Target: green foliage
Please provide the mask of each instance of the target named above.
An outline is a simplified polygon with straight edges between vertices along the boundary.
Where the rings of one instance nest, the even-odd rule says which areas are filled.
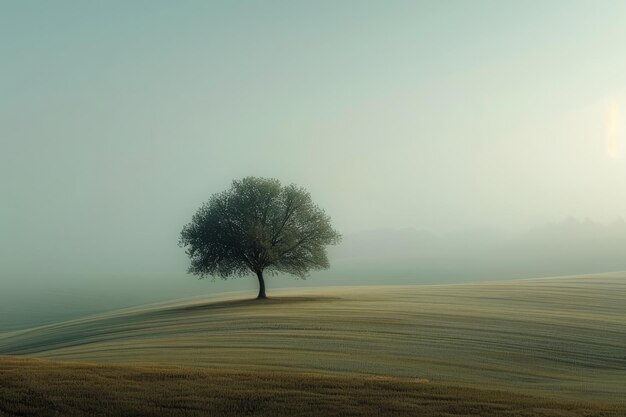
[[[324,269],[329,267],[325,246],[339,243],[341,236],[332,228],[330,219],[325,212],[312,202],[310,195],[304,188],[294,185],[282,186],[278,180],[252,177],[247,177],[241,180],[234,180],[230,189],[212,196],[197,212],[190,223],[185,225],[181,233],[179,245],[185,248],[191,262],[188,272],[204,277],[209,275],[224,278],[246,275],[252,272],[260,274],[264,271],[288,273],[304,278],[310,270]]]

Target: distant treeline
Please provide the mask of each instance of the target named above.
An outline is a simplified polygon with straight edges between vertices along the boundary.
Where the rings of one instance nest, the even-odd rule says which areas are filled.
[[[626,223],[621,219],[609,224],[601,224],[586,220],[581,221],[570,218],[563,222],[550,224],[522,233],[504,233],[486,230],[479,230],[438,235],[426,231],[413,229],[369,231],[345,236],[343,244],[331,251],[334,262],[331,273],[349,277],[355,276],[367,277],[370,282],[457,282],[481,279],[506,279],[626,270]]]

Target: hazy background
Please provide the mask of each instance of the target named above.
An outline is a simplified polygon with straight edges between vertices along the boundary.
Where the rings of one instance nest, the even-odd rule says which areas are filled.
[[[301,283],[285,277],[270,278],[268,287],[306,285],[450,282],[592,272],[626,269],[626,167],[623,150],[626,89],[626,4],[620,1],[452,2],[271,2],[45,1],[0,1],[0,330],[164,299],[254,288],[254,279],[209,283],[184,274],[188,260],[176,244],[181,227],[207,197],[228,187],[232,179],[250,175],[273,177],[306,186],[345,236],[344,243],[331,251],[332,269]]]

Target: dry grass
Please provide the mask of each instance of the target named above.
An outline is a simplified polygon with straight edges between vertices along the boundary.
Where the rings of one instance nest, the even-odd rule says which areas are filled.
[[[197,368],[178,368],[92,365],[8,357],[0,357],[0,416],[166,416],[349,416],[557,416],[564,417],[625,416],[620,407],[591,402],[545,399],[510,393],[455,387],[405,379],[268,371],[213,370]]]
[[[23,395],[16,404],[40,404],[42,411],[49,400],[49,407],[83,407],[81,397],[93,407],[114,405],[119,416],[126,402],[148,414],[166,410],[168,401],[193,415],[196,403],[202,409],[220,410],[248,403],[252,414],[273,409],[273,397],[288,413],[294,403],[315,410],[314,404],[325,404],[324,415],[386,415],[393,411],[399,414],[427,405],[431,415],[443,415],[446,408],[454,415],[538,415],[544,407],[549,415],[618,415],[615,407],[612,414],[583,413],[626,403],[626,275],[611,275],[462,285],[344,288],[273,292],[274,299],[259,302],[251,300],[196,301],[108,314],[0,335],[0,354],[105,364],[129,364],[133,368],[50,364],[43,362],[10,373],[22,375],[14,378],[2,371],[3,401],[11,403],[10,395]],[[175,365],[194,369],[164,371],[152,367]],[[62,380],[76,395],[64,399]],[[298,387],[303,384],[318,384],[307,393]],[[427,387],[406,381],[431,380]],[[509,391],[505,393],[490,393],[473,389]],[[572,406],[571,400],[586,401]],[[567,413],[555,414],[562,407]]]

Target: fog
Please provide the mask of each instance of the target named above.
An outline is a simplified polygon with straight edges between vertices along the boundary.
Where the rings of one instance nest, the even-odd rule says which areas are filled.
[[[109,2],[101,4],[62,0],[54,3],[4,2],[0,11],[0,331],[112,309],[182,297],[255,289],[254,279],[199,281],[185,273],[188,261],[177,243],[181,228],[207,197],[228,187],[232,180],[249,175],[271,177],[305,186],[344,236],[344,243],[330,250],[331,269],[299,282],[288,277],[269,277],[267,290],[281,286],[446,283],[625,270],[626,167],[624,153],[626,97],[625,6],[620,2],[392,2],[317,3]]]

